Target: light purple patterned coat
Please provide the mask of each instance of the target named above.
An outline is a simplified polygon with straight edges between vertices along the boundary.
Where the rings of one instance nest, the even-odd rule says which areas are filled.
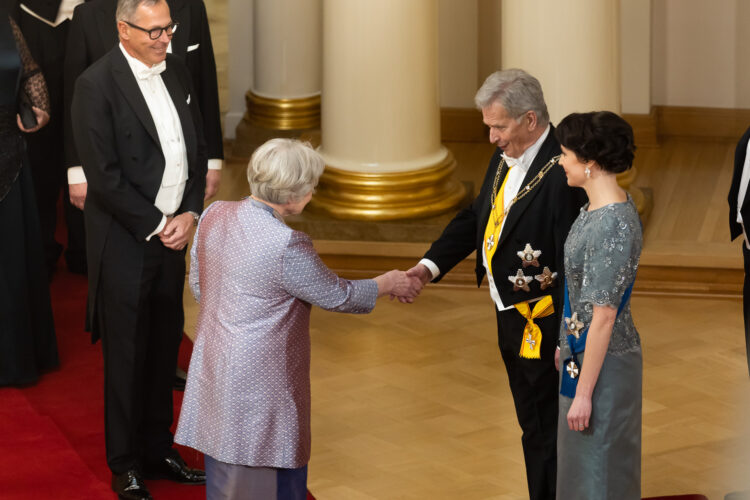
[[[204,213],[195,235],[191,252],[190,287],[200,306],[195,342],[175,441],[200,451],[222,462],[260,467],[297,468],[307,464],[310,456],[310,348],[309,323],[311,304],[333,311],[357,313],[371,312],[377,297],[377,284],[372,280],[350,281],[339,278],[323,264],[306,234],[293,230],[276,218],[271,207],[248,198],[238,202],[214,202]]]

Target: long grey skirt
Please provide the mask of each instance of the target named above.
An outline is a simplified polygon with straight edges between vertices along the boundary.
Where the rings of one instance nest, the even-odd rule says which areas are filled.
[[[640,500],[642,399],[642,354],[639,350],[615,355],[607,353],[592,397],[592,412],[589,428],[582,432],[572,431],[568,428],[567,415],[573,400],[564,396],[559,396],[557,467],[557,498],[561,500],[620,500]],[[561,349],[561,363],[571,354],[565,343]],[[584,355],[579,355],[579,361],[585,365]]]

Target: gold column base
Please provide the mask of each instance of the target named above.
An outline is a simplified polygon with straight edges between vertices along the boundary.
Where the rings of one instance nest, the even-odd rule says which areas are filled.
[[[347,171],[326,166],[310,206],[311,210],[326,213],[337,218],[363,220],[392,220],[430,217],[450,210],[460,203],[466,194],[464,185],[452,177],[456,167],[456,162],[449,150],[446,157],[436,165],[414,171],[391,173],[366,173]]]
[[[320,95],[297,99],[273,98],[260,97],[249,90],[246,94],[246,112],[245,119],[254,125],[273,130],[298,130],[320,128],[321,100]]]
[[[643,223],[645,225],[653,205],[652,194],[646,195],[642,189],[631,184],[636,180],[638,172],[636,168],[633,167],[622,173],[617,175],[618,184],[630,194],[632,198]]]

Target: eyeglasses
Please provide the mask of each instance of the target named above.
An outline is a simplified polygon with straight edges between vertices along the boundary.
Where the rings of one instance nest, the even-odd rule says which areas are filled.
[[[146,32],[151,40],[156,40],[160,38],[163,32],[166,32],[167,36],[171,38],[179,25],[179,22],[176,21],[164,27],[159,27],[151,29],[146,29],[142,27],[138,26],[127,21],[123,21],[129,26],[136,29]]]

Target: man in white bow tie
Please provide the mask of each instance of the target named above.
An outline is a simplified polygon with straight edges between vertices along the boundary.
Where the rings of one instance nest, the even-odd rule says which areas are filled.
[[[73,133],[89,188],[84,210],[89,276],[87,324],[94,338],[102,338],[105,372],[105,431],[107,460],[112,473],[112,489],[123,499],[151,499],[142,477],[162,477],[185,483],[200,484],[206,480],[203,471],[188,468],[172,446],[172,385],[184,320],[182,301],[185,271],[185,248],[203,205],[207,158],[199,112],[192,94],[190,74],[180,60],[166,51],[176,26],[165,0],[119,0],[116,15],[120,43],[77,78],[72,105]]]

